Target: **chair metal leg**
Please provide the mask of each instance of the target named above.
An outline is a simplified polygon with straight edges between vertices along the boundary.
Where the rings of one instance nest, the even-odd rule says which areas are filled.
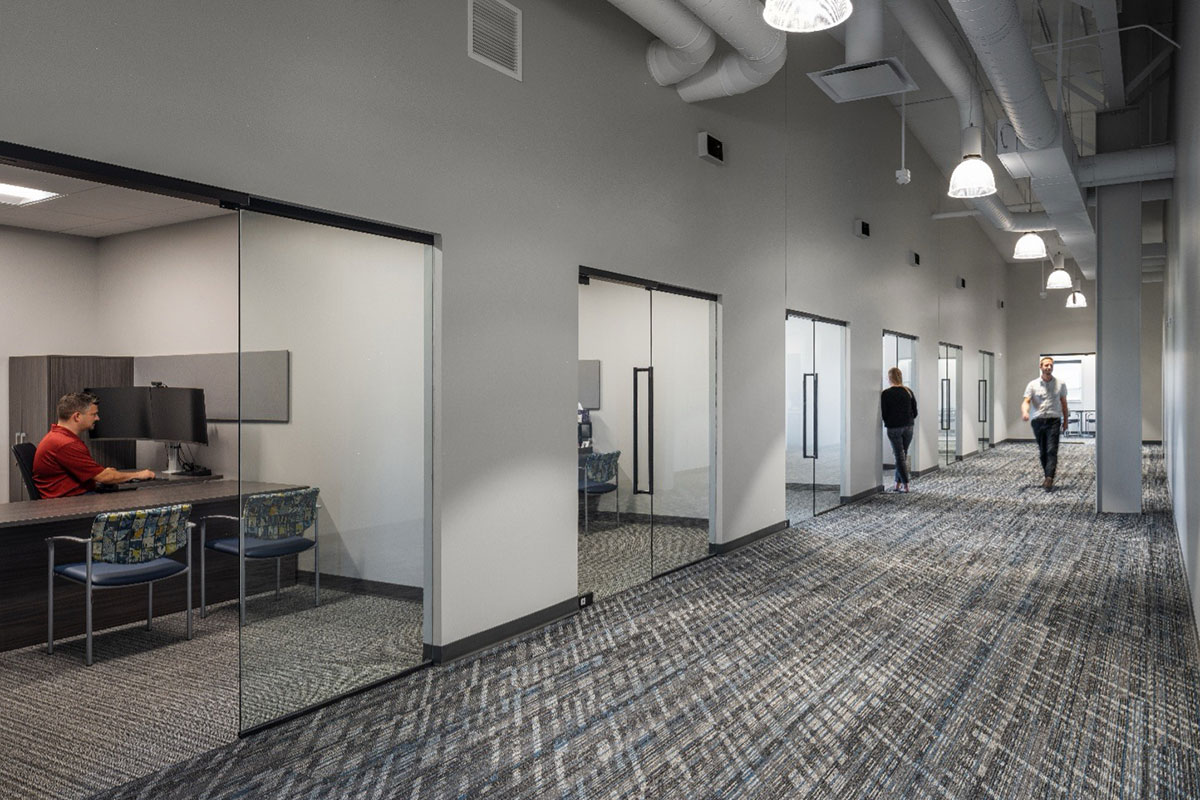
[[[149,631],[152,629],[153,605],[153,583],[147,583],[148,595],[148,602],[147,615],[146,630]]]
[[[85,618],[86,639],[85,650],[85,665],[90,667],[93,663],[92,611],[92,587],[90,577],[85,586],[85,601],[86,605]]]
[[[275,598],[279,601],[281,594],[281,557],[276,557],[276,593]]]
[[[202,619],[207,617],[205,569],[206,567],[205,555],[206,545],[206,530],[207,520],[200,521],[200,554],[201,558],[200,581],[201,585],[200,600],[200,615]],[[189,578],[189,592],[190,590],[190,576]],[[189,551],[189,562],[191,556]]]
[[[319,549],[319,524],[318,519],[314,516],[314,578],[315,594],[314,605],[319,607],[320,601],[320,572]]]
[[[54,650],[54,587],[53,583],[54,573],[53,569],[54,563],[54,544],[52,540],[48,544],[48,592],[47,643],[47,654],[53,654]]]

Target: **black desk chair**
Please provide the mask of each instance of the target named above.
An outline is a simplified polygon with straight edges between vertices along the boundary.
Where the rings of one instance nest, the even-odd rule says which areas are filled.
[[[36,449],[34,444],[27,442],[23,442],[12,445],[12,452],[31,500],[38,500],[42,499],[33,478],[33,466]]]

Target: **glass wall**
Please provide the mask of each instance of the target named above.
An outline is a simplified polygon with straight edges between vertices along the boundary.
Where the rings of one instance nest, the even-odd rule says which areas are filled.
[[[590,277],[581,280],[579,291],[580,400],[578,409],[579,593],[605,597],[707,556],[712,533],[715,453],[716,305],[714,300],[650,288],[644,285]]]
[[[846,324],[789,311],[785,327],[786,455],[785,476],[788,520],[793,524],[840,505],[842,500],[845,416]]]
[[[250,729],[415,667],[422,662],[426,510],[431,491],[426,461],[430,446],[428,398],[431,372],[428,358],[431,254],[425,245],[244,210],[240,222],[240,280],[239,431],[241,519],[208,534],[209,542],[226,538],[225,550],[208,556],[237,558],[243,571],[241,603],[217,609],[217,613],[240,613],[240,729]]]
[[[960,383],[962,354],[962,347],[944,342],[939,344],[939,394],[938,398],[939,426],[939,464],[950,465],[961,458],[961,416],[959,412],[961,387]]]
[[[978,440],[980,452],[994,445],[994,367],[995,357],[993,353],[980,350],[980,377],[977,384],[977,400],[978,410],[977,421],[979,425]]]

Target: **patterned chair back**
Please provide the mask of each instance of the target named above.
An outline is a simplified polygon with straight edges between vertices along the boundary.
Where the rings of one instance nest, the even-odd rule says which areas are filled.
[[[587,481],[593,483],[606,483],[611,481],[616,477],[618,461],[621,451],[617,450],[607,453],[591,453],[584,457],[584,476]]]
[[[192,509],[191,503],[134,510],[102,513],[95,517],[91,531],[92,558],[94,562],[118,564],[134,564],[150,561],[170,554],[186,546],[188,539],[187,521]]]
[[[246,535],[262,539],[280,539],[300,536],[315,522],[317,511],[318,488],[309,488],[248,495],[245,499],[243,514]]]

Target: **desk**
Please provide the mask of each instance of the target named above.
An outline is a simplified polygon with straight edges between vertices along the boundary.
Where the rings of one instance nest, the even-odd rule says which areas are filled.
[[[152,481],[133,490],[55,499],[0,504],[0,636],[0,652],[45,642],[46,628],[47,557],[46,537],[59,535],[87,537],[92,520],[98,513],[180,503],[192,503],[191,522],[212,514],[238,515],[239,483],[231,480]],[[94,630],[145,620],[146,586],[102,590],[93,604]],[[56,639],[79,634],[84,630],[84,588],[62,580],[55,580],[55,623]],[[209,603],[238,597],[238,559],[218,556],[209,560],[207,572]],[[154,616],[186,610],[186,585],[184,580],[166,580],[154,588]],[[274,589],[275,578],[273,564],[259,571],[247,567],[247,593]],[[199,527],[192,533],[193,609],[199,609]],[[55,548],[59,563],[84,559],[83,545],[60,543]],[[291,485],[247,482],[240,485],[244,494],[298,488]],[[235,522],[218,520],[209,524],[209,536],[237,535]],[[295,556],[283,559],[284,580],[295,580]]]

